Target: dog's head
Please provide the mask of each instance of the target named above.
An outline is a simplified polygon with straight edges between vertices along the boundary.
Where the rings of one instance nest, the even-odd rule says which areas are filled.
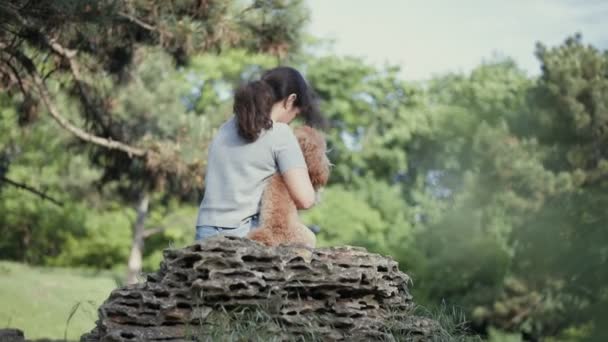
[[[329,177],[330,169],[330,162],[326,154],[327,150],[325,137],[321,132],[309,126],[302,126],[297,128],[294,132],[298,140],[308,167],[309,175],[314,189],[317,190],[326,185]]]

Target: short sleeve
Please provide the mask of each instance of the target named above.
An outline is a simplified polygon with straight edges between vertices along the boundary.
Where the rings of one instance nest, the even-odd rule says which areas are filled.
[[[275,141],[273,143],[273,151],[276,164],[280,173],[282,174],[293,168],[307,168],[307,166],[303,154],[296,137],[288,125],[275,123],[276,129]]]

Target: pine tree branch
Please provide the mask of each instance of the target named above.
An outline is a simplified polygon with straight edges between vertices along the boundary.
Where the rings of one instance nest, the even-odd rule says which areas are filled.
[[[79,90],[80,95],[84,103],[84,105],[89,111],[93,113],[96,119],[107,132],[109,129],[104,123],[101,115],[96,107],[92,103],[91,98],[85,86],[85,82],[81,76],[79,63],[76,61],[75,57],[77,52],[74,50],[68,50],[54,40],[49,39],[45,36],[41,34],[43,37],[46,44],[54,53],[67,60],[73,77]]]
[[[10,60],[0,59],[0,61],[4,63],[4,64],[11,70],[6,72],[12,82],[16,83],[19,87],[20,91],[24,94],[26,94],[26,89],[23,81],[19,74],[18,70],[11,64]],[[9,89],[12,85],[9,84]]]
[[[111,149],[119,150],[127,153],[130,157],[134,156],[141,157],[145,156],[147,152],[145,150],[128,145],[121,142],[96,136],[87,132],[72,124],[65,118],[59,114],[59,112],[50,98],[49,91],[44,82],[36,72],[32,76],[39,93],[49,112],[54,119],[64,128],[82,140],[89,142]]]
[[[54,39],[48,37],[45,33],[30,25],[26,19],[17,14],[19,23],[24,27],[28,28],[28,30],[36,32],[41,44],[49,49],[53,53],[64,59],[68,62],[69,68],[77,86],[84,106],[91,112],[106,131],[109,129],[105,126],[103,122],[102,116],[97,108],[93,104],[85,86],[86,82],[82,79],[80,71],[81,69],[75,58],[77,51],[65,48]],[[53,69],[49,74],[42,77],[45,81],[47,77],[57,69]]]
[[[88,133],[72,124],[60,114],[52,100],[46,84],[39,74],[32,60],[17,49],[11,49],[7,51],[17,59],[29,73],[33,81],[34,85],[37,89],[51,116],[64,128],[82,140],[96,144],[110,149],[114,149],[126,152],[129,156],[144,157],[148,151],[139,148],[133,147],[118,141],[115,141],[110,138],[104,138]],[[67,60],[72,74],[77,83],[86,106],[91,109],[97,115],[96,109],[92,107],[91,101],[85,88],[81,77],[79,64],[75,60],[76,51],[67,49],[55,41],[50,39],[44,34],[38,31],[40,37],[42,41],[51,51]],[[33,29],[26,19],[16,13],[16,19],[26,28]]]
[[[7,183],[15,187],[25,190],[34,194],[42,198],[42,199],[47,200],[58,206],[62,207],[63,203],[46,194],[23,183],[20,183],[12,180],[6,177],[2,176],[1,178],[0,176],[0,181]]]
[[[58,122],[60,126],[67,130],[82,140],[111,149],[115,149],[125,152],[130,156],[143,157],[147,154],[146,150],[131,146],[118,141],[114,141],[110,139],[100,137],[89,133],[74,125],[60,114],[57,108],[51,98],[50,94],[46,85],[38,73],[32,61],[20,51],[16,50],[9,51],[28,72],[32,79],[34,85],[53,119]]]
[[[129,20],[141,27],[147,30],[155,32],[159,30],[155,27],[142,21],[142,20],[123,12],[118,12],[118,15]]]

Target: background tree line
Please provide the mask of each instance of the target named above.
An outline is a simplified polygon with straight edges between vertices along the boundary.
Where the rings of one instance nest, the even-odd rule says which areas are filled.
[[[530,341],[548,337],[562,341],[608,338],[608,210],[608,53],[588,45],[576,34],[557,46],[536,45],[536,54],[543,68],[539,77],[528,77],[511,59],[500,59],[480,65],[468,74],[446,74],[418,84],[402,80],[398,66],[376,67],[356,58],[320,54],[321,42],[305,32],[309,13],[302,1],[146,0],[129,2],[83,1],[0,1],[0,234],[0,258],[35,264],[125,269],[131,282],[142,269],[156,269],[163,247],[192,243],[195,214],[203,190],[206,147],[220,123],[231,115],[232,89],[241,82],[257,76],[262,69],[285,63],[300,68],[313,86],[331,126],[327,129],[333,173],[320,205],[304,214],[305,222],[322,226],[320,238],[323,245],[354,244],[395,258],[413,279],[416,300],[428,306],[447,304],[464,309],[474,328],[482,333],[491,327],[520,334]]]

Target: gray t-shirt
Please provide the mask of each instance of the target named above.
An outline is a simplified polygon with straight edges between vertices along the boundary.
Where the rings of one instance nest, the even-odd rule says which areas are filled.
[[[207,225],[232,228],[238,227],[242,220],[252,215],[259,213],[262,193],[270,177],[277,172],[283,173],[290,169],[298,167],[307,168],[306,164],[296,137],[287,124],[275,122],[272,128],[263,132],[257,140],[250,143],[244,140],[238,133],[237,118],[233,117],[222,125],[209,147],[204,197],[200,205],[196,226]]]

